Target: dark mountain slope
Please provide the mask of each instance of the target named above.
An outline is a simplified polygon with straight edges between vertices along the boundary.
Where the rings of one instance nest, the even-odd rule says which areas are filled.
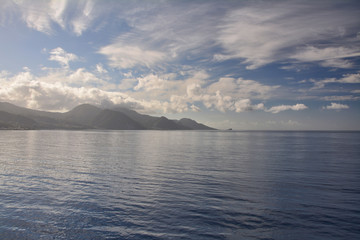
[[[184,126],[190,129],[197,130],[214,130],[216,129],[212,128],[200,123],[198,123],[195,121],[191,119],[186,118],[183,118],[177,122]]]
[[[0,129],[35,129],[37,128],[37,124],[36,121],[26,117],[14,114],[8,113],[9,112],[0,111]]]
[[[121,112],[125,114],[129,117],[133,119],[138,122],[146,128],[148,129],[167,130],[216,130],[213,128],[211,128],[203,124],[198,123],[192,119],[184,118],[180,120],[170,120],[165,117],[155,117],[147,115],[137,113],[136,111],[130,110],[126,108],[120,108],[115,108],[112,110]]]
[[[58,118],[61,116],[61,113],[54,112],[50,112],[35,110],[30,109],[17,106],[13,104],[5,102],[0,102],[0,111],[3,111],[14,114],[19,115],[31,117],[35,117]]]
[[[130,118],[123,113],[106,109],[100,112],[93,120],[91,125],[96,128],[102,129],[117,130],[141,130],[146,128],[134,120]]]
[[[159,118],[154,122],[154,123],[152,127],[153,129],[162,130],[190,130],[190,128],[188,128],[182,125],[176,123],[175,121],[167,119],[167,118],[163,116]]]
[[[24,118],[30,119],[36,123],[35,126],[36,129],[77,129],[81,127],[77,124],[62,120],[63,113],[54,112],[50,112],[34,110],[17,106],[6,102],[0,102],[0,111],[5,112],[16,115],[21,122],[21,117],[26,117]]]
[[[62,118],[64,120],[78,124],[84,126],[91,126],[96,117],[104,110],[89,104],[82,104],[69,111],[70,112],[63,113]]]
[[[147,129],[153,129],[153,127],[155,123],[158,119],[158,117],[149,116],[149,115],[140,114],[135,111],[126,108],[120,107],[118,108],[116,108],[112,109],[112,110],[124,113],[126,115],[130,118],[136,121],[146,128]]]
[[[208,130],[213,129],[201,124],[200,124],[190,119],[172,120],[165,117],[156,117],[140,114],[134,111],[124,108],[104,109],[88,104],[83,104],[76,107],[70,111],[65,113],[57,113],[40,111],[24,108],[5,102],[0,102],[0,129],[102,129],[125,130],[149,129],[160,130]]]

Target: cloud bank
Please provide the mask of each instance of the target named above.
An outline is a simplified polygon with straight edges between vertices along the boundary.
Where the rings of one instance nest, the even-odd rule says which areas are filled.
[[[36,76],[29,70],[13,75],[5,71],[1,72],[0,101],[9,101],[18,105],[42,110],[63,111],[68,110],[82,103],[89,103],[97,105],[107,102],[113,105],[125,105],[142,112],[177,113],[192,111],[198,112],[203,108],[217,110],[223,112],[231,111],[238,112],[260,110],[275,113],[287,110],[299,110],[306,109],[306,105],[300,104],[292,106],[283,105],[273,107],[267,110],[260,100],[268,98],[278,87],[261,84],[253,80],[247,80],[240,78],[221,78],[207,86],[207,79],[209,75],[202,71],[198,72],[192,72],[185,80],[178,80],[176,74],[169,74],[162,76],[152,74],[139,78],[133,78],[132,90],[125,92],[116,91],[117,86],[104,81],[99,75],[99,71],[106,75],[106,71],[97,64],[92,72],[82,68],[71,70],[64,64],[62,68],[45,69],[41,76]],[[252,99],[258,99],[257,103],[253,103]],[[115,89],[110,91],[105,89]]]
[[[292,110],[296,111],[303,110],[309,108],[306,105],[302,104],[296,104],[294,105],[282,105],[271,107],[270,109],[266,110],[267,112],[276,113],[277,113],[288,110]]]

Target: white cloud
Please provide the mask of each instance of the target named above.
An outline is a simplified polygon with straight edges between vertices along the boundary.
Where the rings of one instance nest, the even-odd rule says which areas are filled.
[[[96,1],[88,0],[73,1],[65,0],[53,0],[49,1],[45,0],[30,1],[16,0],[11,4],[4,4],[6,5],[1,7],[7,12],[11,11],[19,14],[28,27],[47,34],[54,34],[54,24],[59,25],[62,29],[71,31],[79,36],[90,27],[94,19],[97,15],[95,10],[99,8],[95,6]]]
[[[101,105],[104,101],[113,104],[127,106],[142,112],[152,113],[156,112],[173,113],[188,111],[188,110],[197,111],[201,110],[195,104],[191,104],[181,96],[173,95],[162,99],[150,98],[134,97],[127,93],[105,90],[108,84],[93,73],[89,72],[82,68],[72,71],[67,68],[61,68],[57,69],[45,69],[43,76],[34,76],[31,72],[27,71],[12,75],[9,72],[1,71],[0,80],[0,101],[7,101],[22,106],[41,110],[60,111],[65,111],[83,103],[88,103],[97,105]],[[146,84],[143,86],[146,88],[151,86]]]
[[[360,99],[360,97],[356,97],[352,95],[347,95],[343,96],[326,96],[321,98],[322,100],[329,101],[355,101]]]
[[[273,86],[265,85],[253,80],[247,80],[240,78],[236,79],[227,77],[228,78],[221,78],[216,82],[210,85],[207,90],[213,93],[219,90],[223,94],[245,98],[258,98],[263,99],[268,98],[275,89],[279,88],[279,86]]]
[[[68,2],[67,0],[52,0],[47,4],[49,4],[50,12],[50,18],[55,22],[60,25],[62,29],[64,29],[66,28],[65,17],[64,15]]]
[[[322,66],[327,67],[344,68],[352,68],[354,67],[354,63],[349,60],[343,59],[326,59],[328,60],[321,61],[320,64]]]
[[[105,101],[112,104],[119,104],[129,106],[139,111],[150,113],[158,112],[171,113],[177,113],[189,111],[200,111],[200,106],[210,109],[217,110],[223,112],[230,111],[239,112],[259,110],[275,113],[287,110],[302,110],[307,108],[304,104],[288,105],[284,105],[273,107],[267,110],[263,103],[253,103],[251,99],[244,96],[254,91],[250,88],[249,93],[242,95],[242,93],[231,91],[225,87],[215,91],[214,85],[206,86],[206,81],[203,80],[209,76],[203,71],[194,72],[187,79],[181,80],[176,80],[176,75],[172,74],[166,74],[162,76],[151,74],[144,77],[132,80],[137,81],[137,85],[131,85],[138,91],[120,92],[114,87],[115,91],[106,91],[108,83],[82,67],[74,71],[64,68],[46,70],[46,73],[39,77],[34,75],[28,71],[22,72],[12,76],[8,72],[2,71],[0,79],[0,101],[8,101],[22,106],[45,110],[58,110],[63,111],[68,110],[81,103],[101,104]],[[220,87],[229,80],[232,84],[239,84],[240,86],[253,86],[258,84],[254,81],[239,79],[231,79],[221,78]],[[260,93],[263,94],[264,90],[259,89]],[[267,88],[265,86],[259,85],[261,87]]]
[[[356,73],[354,74],[344,74],[342,78],[336,79],[338,78],[329,78],[317,81],[315,80],[310,80],[314,83],[314,87],[311,89],[317,89],[325,87],[326,84],[331,83],[338,83],[351,84],[355,84],[360,83],[360,73]]]
[[[186,91],[188,95],[184,96],[185,101],[192,103],[197,102],[201,102],[206,108],[210,109],[214,108],[222,112],[231,111],[239,112],[255,110],[263,110],[265,106],[261,103],[257,104],[252,104],[251,100],[247,98],[235,97],[227,95],[223,95],[219,90],[215,92],[208,91],[208,89],[202,87],[198,84],[192,84],[187,86],[187,90]]]
[[[301,49],[295,54],[291,57],[301,61],[309,61],[309,62],[313,61],[330,60],[328,59],[344,58],[360,56],[360,51],[357,50],[359,49],[354,49],[343,47],[335,47],[319,48],[312,46],[308,46],[302,49]]]
[[[170,1],[143,3],[141,5],[128,3],[121,9],[117,15],[131,27],[130,31],[126,33],[122,33],[114,40],[112,44],[102,47],[99,52],[107,56],[112,67],[125,68],[129,68],[135,66],[140,66],[151,67],[155,64],[161,64],[166,66],[171,62],[181,59],[188,59],[201,58],[207,61],[211,59],[212,54],[210,51],[216,44],[213,37],[216,36],[216,25],[223,10],[216,8],[219,3],[199,3],[197,2],[177,3]]]
[[[0,80],[4,80],[2,79],[5,78],[10,75],[10,72],[9,72],[5,70],[1,70],[0,73]]]
[[[101,48],[98,52],[104,55],[108,58],[110,66],[116,68],[122,69],[131,68],[137,66],[143,66],[150,67],[157,63],[162,61],[166,58],[166,54],[158,51],[143,49],[137,46],[128,46],[130,45],[125,46],[119,43],[115,43]]]
[[[160,63],[164,64],[181,59],[200,59],[204,61],[235,59],[240,59],[251,70],[276,61],[289,61],[294,60],[302,62],[315,61],[324,66],[347,68],[353,67],[351,60],[343,58],[359,56],[358,35],[357,27],[359,23],[357,9],[351,9],[345,4],[329,1],[325,2],[301,1],[250,1],[239,4],[235,3],[221,3],[216,1],[176,3],[171,1],[145,3],[131,2],[107,2],[86,0],[72,1],[67,0],[37,1],[18,1],[14,4],[7,4],[1,13],[16,12],[30,28],[49,34],[54,33],[57,24],[64,30],[70,31],[79,36],[89,29],[96,31],[96,24],[100,25],[105,24],[108,18],[128,26],[127,33],[120,29],[118,38],[114,40],[112,44],[101,47],[99,53],[104,54],[109,60],[110,66],[118,68],[130,68],[136,66],[150,67]],[[2,18],[10,18],[9,14],[2,14]],[[319,44],[327,39],[328,45]],[[94,21],[101,16],[101,21]]]
[[[258,105],[253,105],[250,100],[251,99],[240,99],[242,100],[237,100],[234,105],[235,107],[235,111],[238,112],[248,111],[255,110],[264,110],[264,104],[262,103],[256,104]]]
[[[164,103],[154,100],[151,101],[137,100],[124,93],[101,90],[100,88],[91,87],[91,85],[80,87],[73,86],[65,82],[57,81],[44,81],[48,77],[37,77],[28,72],[22,72],[5,79],[0,79],[0,101],[7,101],[22,106],[41,110],[60,111],[66,111],[80,104],[85,103],[100,105],[103,101],[107,101],[113,104],[119,104],[131,106],[135,108],[142,109],[160,111],[164,110]],[[82,69],[78,72],[74,72],[73,76],[84,73]],[[170,106],[168,110],[172,110]]]
[[[209,109],[215,109],[223,112],[230,111],[239,112],[257,110],[264,110],[264,103],[253,104],[250,98],[260,98],[268,97],[277,86],[273,87],[260,84],[256,81],[250,80],[227,78],[220,78],[218,81],[206,86],[209,75],[203,71],[193,71],[185,79],[181,80],[177,78],[185,73],[179,75],[173,74],[169,74],[159,75],[151,74],[134,79],[125,79],[121,85],[126,85],[126,89],[132,86],[134,91],[127,92],[136,99],[141,99],[148,100],[157,99],[162,102],[168,102],[163,109],[167,112],[173,112],[175,111],[182,112],[190,110],[196,111],[200,110],[198,106],[200,104]]]
[[[136,98],[148,100],[155,99],[163,101],[170,101],[168,106],[172,109],[176,109],[182,112],[191,108],[189,106],[202,104],[205,108],[218,110],[222,112],[231,111],[239,112],[257,110],[265,110],[263,103],[252,104],[251,99],[262,99],[269,98],[273,92],[279,86],[272,86],[264,85],[252,80],[245,80],[241,78],[236,79],[227,77],[218,80],[207,86],[206,86],[210,76],[204,71],[192,71],[188,77],[182,80],[177,78],[181,75],[172,74],[160,75],[150,74],[136,79],[137,83],[133,88],[135,91],[130,94]],[[131,79],[125,80],[127,88],[135,82]]]
[[[67,81],[74,84],[82,86],[90,85],[94,86],[98,85],[106,85],[106,82],[103,80],[95,76],[94,74],[87,71],[83,68],[79,68],[68,76],[66,81]]]
[[[96,65],[96,72],[100,74],[104,74],[108,72],[103,66],[100,62],[99,64]]]
[[[41,32],[49,34],[52,33],[52,16],[51,18],[52,12],[56,14],[56,10],[51,7],[55,5],[53,5],[48,1],[37,1],[33,2],[21,1],[16,1],[15,5],[16,10],[20,11],[22,18],[29,28],[31,28]]]
[[[332,102],[331,105],[325,106],[324,105],[323,109],[332,110],[336,110],[349,109],[349,106],[348,105],[336,103]]]
[[[83,32],[88,29],[88,28],[93,20],[95,14],[94,11],[94,2],[92,1],[85,1],[81,2],[82,1],[78,2],[77,12],[80,13],[70,22],[73,32],[78,36],[82,35]]]
[[[223,47],[224,53],[214,55],[214,59],[221,61],[233,58],[243,59],[248,69],[254,69],[276,61],[294,58],[302,62],[326,60],[322,64],[348,68],[351,64],[350,62],[335,60],[347,57],[359,56],[358,46],[353,40],[353,28],[359,24],[357,16],[359,12],[343,8],[335,7],[333,2],[324,2],[292,1],[282,1],[272,2],[257,2],[241,8],[233,10],[227,13],[226,17],[221,20],[219,26],[220,31],[217,38],[218,43]],[[316,45],[322,40],[326,40],[334,45],[321,48]],[[302,49],[297,48],[305,44],[310,46]]]
[[[79,57],[72,53],[68,53],[63,49],[60,47],[58,47],[49,51],[50,55],[49,60],[56,61],[60,63],[63,67],[69,67],[69,62],[74,61],[78,61],[79,59]]]
[[[312,46],[308,46],[300,50],[290,57],[299,61],[304,62],[309,62],[320,61],[320,64],[326,67],[352,68],[353,65],[350,61],[342,59],[344,58],[355,57],[360,56],[360,52],[357,48],[335,47],[319,48]]]
[[[295,105],[282,105],[271,107],[271,108],[266,110],[267,112],[276,113],[277,113],[288,110],[292,110],[296,111],[303,110],[309,108],[306,105],[302,104],[297,104]]]
[[[342,77],[344,78],[339,79],[338,82],[343,83],[360,83],[360,73],[355,73],[357,74],[346,74]]]
[[[196,106],[195,106],[193,103],[190,107],[193,112],[200,112],[200,108]]]
[[[145,91],[149,91],[157,89],[163,89],[168,85],[170,84],[169,81],[163,79],[156,75],[152,74],[146,76],[141,78],[137,78],[138,82],[138,83],[134,88],[134,90],[138,90],[142,89]]]

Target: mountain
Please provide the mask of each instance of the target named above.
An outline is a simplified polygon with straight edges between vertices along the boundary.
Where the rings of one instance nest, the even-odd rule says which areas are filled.
[[[182,125],[177,123],[176,121],[167,119],[167,118],[163,116],[159,118],[154,122],[153,129],[164,130],[190,130],[190,129]]]
[[[20,107],[10,103],[4,102],[0,102],[0,111],[4,111],[10,113],[24,116],[33,117],[40,118],[38,117],[52,118],[56,118],[60,116],[61,114],[62,113],[50,112],[42,111],[29,109],[27,108]]]
[[[155,117],[138,113],[135,111],[125,108],[104,109],[88,104],[83,104],[76,107],[68,112],[61,113],[41,111],[24,108],[5,102],[0,102],[0,129],[98,129],[121,130],[214,130],[214,129],[199,123],[191,119],[171,120],[165,117]]]
[[[35,129],[37,124],[35,121],[29,118],[23,116],[10,113],[2,111],[0,111],[0,129]]]
[[[212,128],[200,123],[198,123],[195,121],[191,119],[187,118],[182,118],[182,119],[178,121],[178,123],[189,129],[198,130],[214,130],[214,128]]]
[[[120,112],[114,111],[107,109],[106,109],[100,112],[95,118],[92,123],[93,126],[100,129],[123,130],[142,130],[146,128],[142,126],[142,125]]]
[[[164,116],[160,117],[155,117],[147,115],[137,113],[136,111],[130,110],[126,108],[120,108],[122,107],[118,108],[115,108],[112,110],[121,112],[125,114],[129,117],[133,119],[138,122],[147,129],[162,130],[194,130],[197,128],[190,128],[182,124],[179,124],[179,121],[174,120],[170,120]]]
[[[103,110],[99,108],[89,104],[82,104],[67,112],[62,114],[61,118],[66,121],[75,123],[85,127],[90,127],[95,119],[102,111]]]
[[[63,114],[62,113],[41,111],[21,107],[5,102],[0,102],[0,111],[8,113],[13,115],[13,119],[10,125],[11,129],[77,129],[82,127],[74,123],[65,121],[61,118]],[[30,120],[36,123],[29,125],[28,124],[24,124],[24,119]],[[6,115],[2,112],[0,115],[4,117]],[[16,122],[23,123],[19,125],[16,125]],[[19,127],[11,127],[14,124]]]
[[[124,113],[126,115],[130,118],[136,121],[141,124],[141,125],[147,129],[154,129],[154,126],[158,118],[158,117],[149,116],[149,115],[140,114],[135,111],[126,108],[120,107],[116,107],[118,108],[113,108],[112,110]]]

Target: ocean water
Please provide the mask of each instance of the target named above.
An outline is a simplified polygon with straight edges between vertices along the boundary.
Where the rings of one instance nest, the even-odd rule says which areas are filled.
[[[226,239],[360,239],[360,132],[272,132],[198,131],[0,131],[0,239],[160,239]]]

